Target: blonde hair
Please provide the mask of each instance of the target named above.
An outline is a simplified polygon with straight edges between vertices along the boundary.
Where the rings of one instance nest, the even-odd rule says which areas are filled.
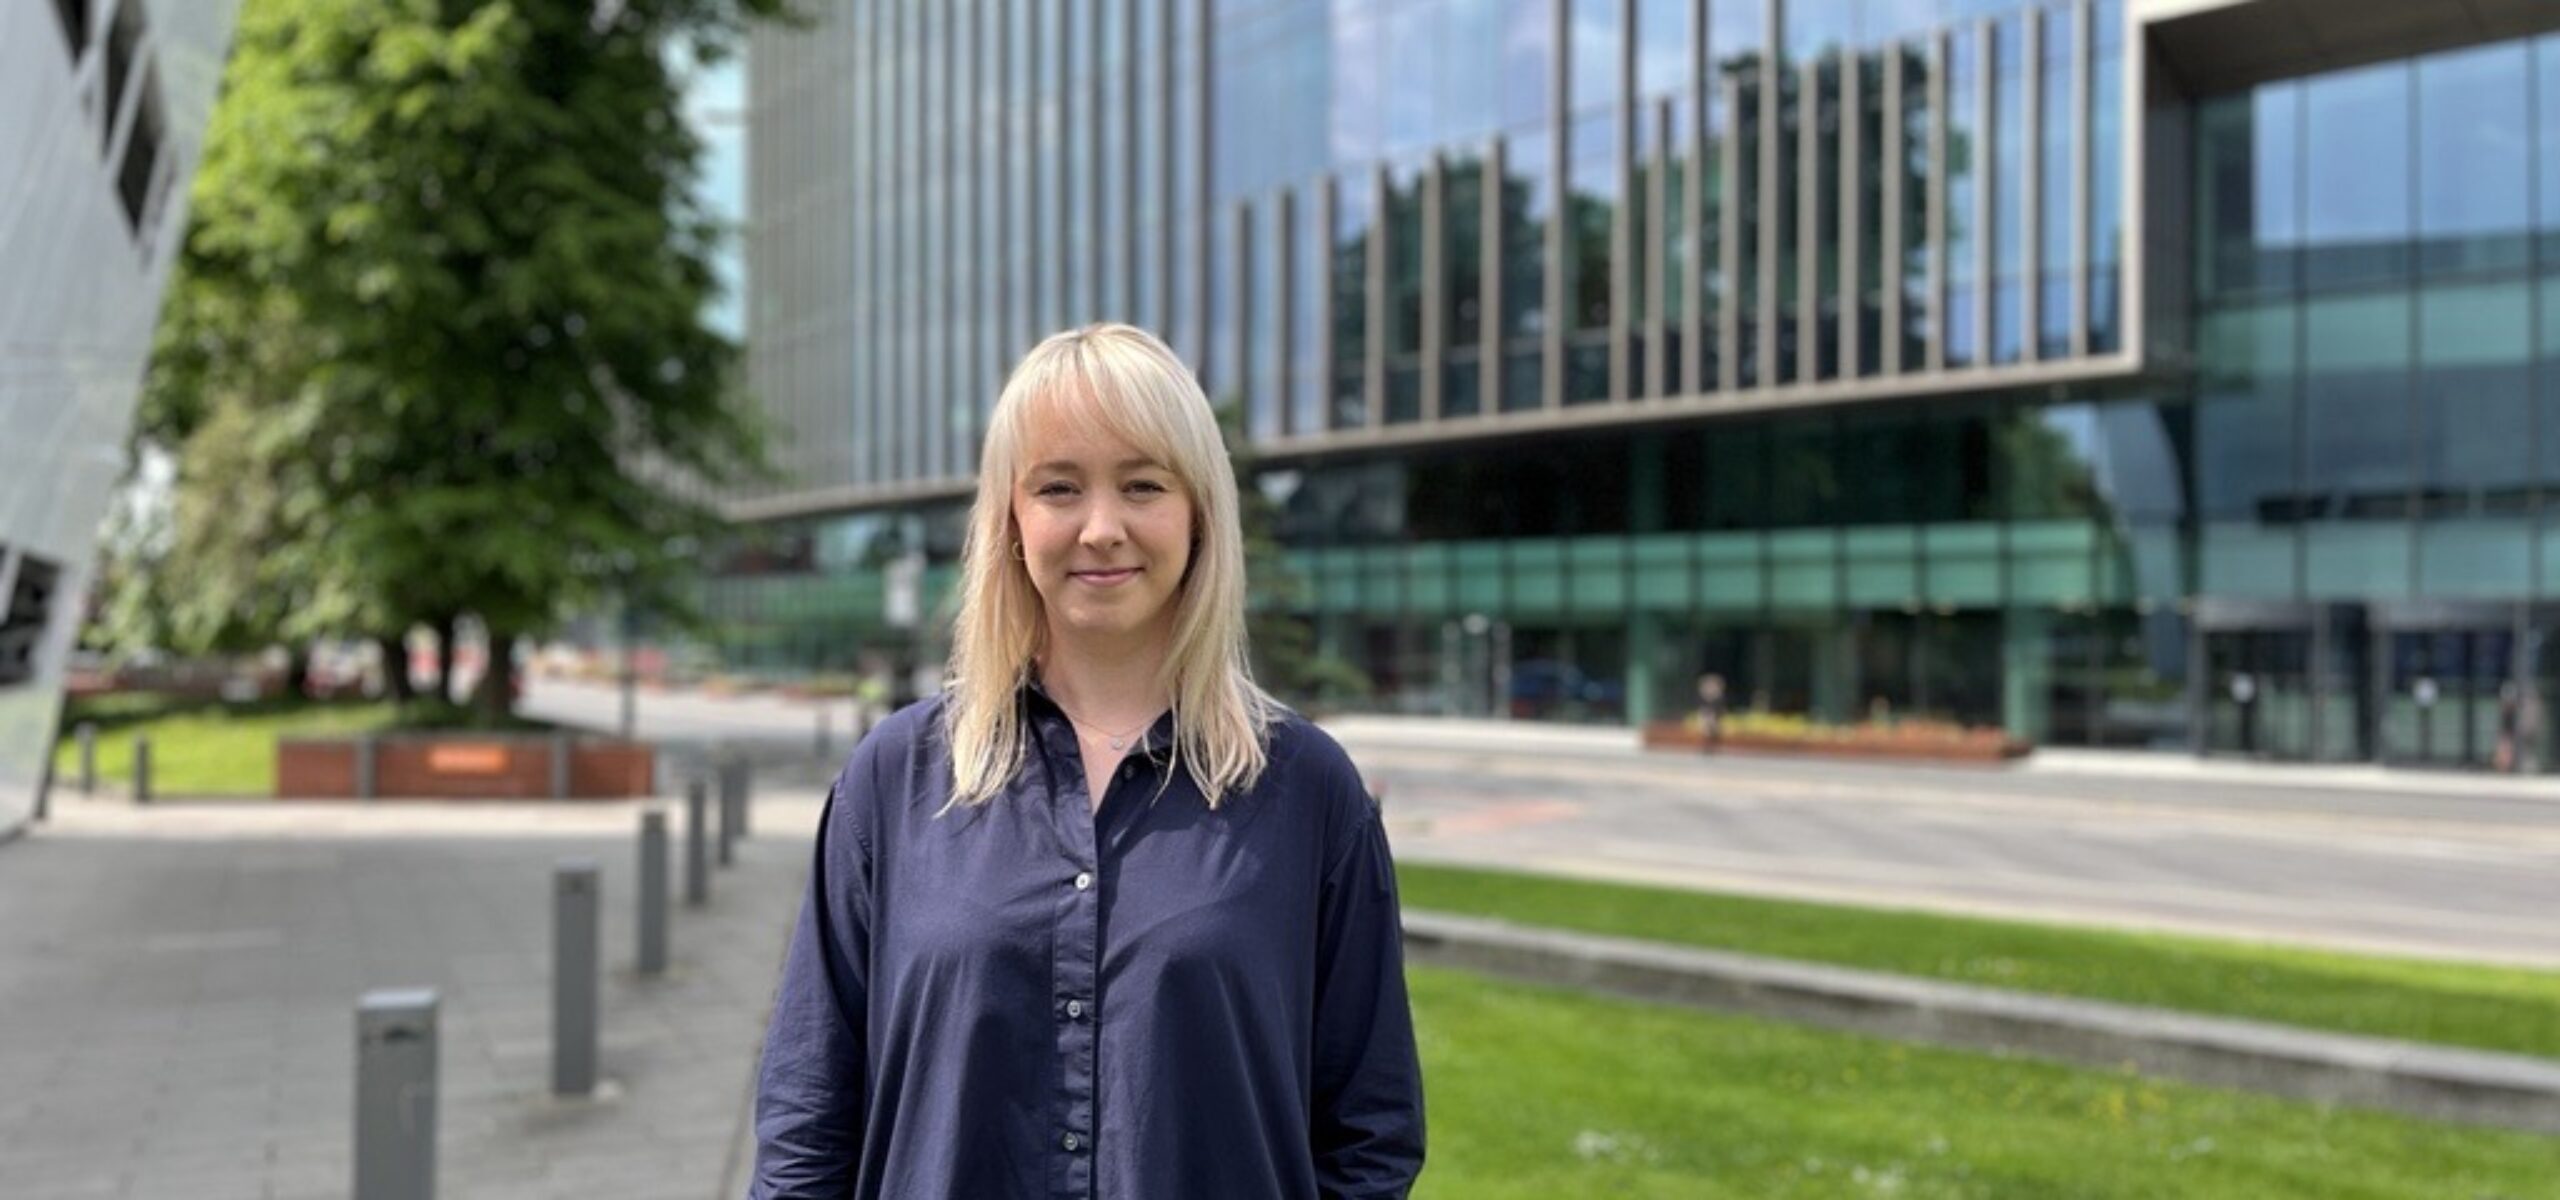
[[[1072,404],[1074,415],[1129,443],[1169,469],[1189,494],[1196,547],[1174,598],[1173,630],[1163,670],[1175,720],[1174,767],[1187,770],[1212,809],[1231,791],[1251,787],[1267,764],[1267,732],[1280,708],[1251,678],[1245,620],[1246,584],[1237,484],[1215,416],[1189,369],[1155,336],[1129,325],[1104,323],[1054,334],[1032,349],[1011,374],[989,420],[965,547],[943,723],[953,762],[953,806],[982,805],[1001,791],[1025,761],[1026,736],[1016,694],[1028,678],[1048,631],[1041,599],[1013,546],[1020,536],[1012,514],[1013,492],[1034,451],[1027,436],[1034,412]]]

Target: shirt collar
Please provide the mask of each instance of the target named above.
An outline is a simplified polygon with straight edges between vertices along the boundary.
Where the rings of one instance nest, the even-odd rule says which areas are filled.
[[[1036,669],[1026,669],[1018,694],[1028,716],[1062,734],[1068,744],[1076,742],[1074,724],[1040,681]],[[1127,752],[1133,757],[1142,757],[1160,765],[1171,755],[1176,733],[1175,713],[1168,709]]]

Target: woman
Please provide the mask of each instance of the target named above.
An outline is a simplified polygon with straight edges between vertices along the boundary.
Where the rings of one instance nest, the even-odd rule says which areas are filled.
[[[789,952],[766,1044],[757,1107],[756,1197],[994,1198],[1074,1195],[1146,1200],[1405,1196],[1424,1155],[1420,1079],[1403,981],[1394,875],[1378,813],[1340,747],[1256,687],[1246,666],[1244,561],[1236,487],[1210,408],[1188,371],[1158,340],[1129,326],[1099,325],[1052,336],[1024,358],[992,413],[967,547],[949,690],[890,718],[857,748],[828,798],[807,902]]]

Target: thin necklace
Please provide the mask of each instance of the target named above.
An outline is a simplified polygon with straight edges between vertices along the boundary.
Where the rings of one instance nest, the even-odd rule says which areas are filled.
[[[1126,750],[1129,739],[1141,730],[1153,725],[1154,718],[1150,717],[1122,734],[1114,735],[1077,718],[1061,704],[1059,708],[1080,731],[1091,729],[1107,740],[1111,749],[1115,751]]]

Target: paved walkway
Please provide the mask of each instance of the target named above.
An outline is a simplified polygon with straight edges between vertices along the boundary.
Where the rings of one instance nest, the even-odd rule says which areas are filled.
[[[0,851],[0,1102],[0,1192],[12,1197],[322,1198],[347,1196],[352,1180],[353,1006],[369,988],[424,985],[441,991],[439,1195],[478,1197],[730,1198],[743,1193],[740,1129],[778,963],[802,886],[817,794],[775,789],[757,802],[753,837],[715,880],[709,908],[674,910],[670,975],[648,983],[633,977],[637,805],[171,803],[139,811],[117,801],[62,800],[51,820]],[[560,857],[594,856],[605,878],[600,1098],[566,1102],[550,1098],[550,872]]]

